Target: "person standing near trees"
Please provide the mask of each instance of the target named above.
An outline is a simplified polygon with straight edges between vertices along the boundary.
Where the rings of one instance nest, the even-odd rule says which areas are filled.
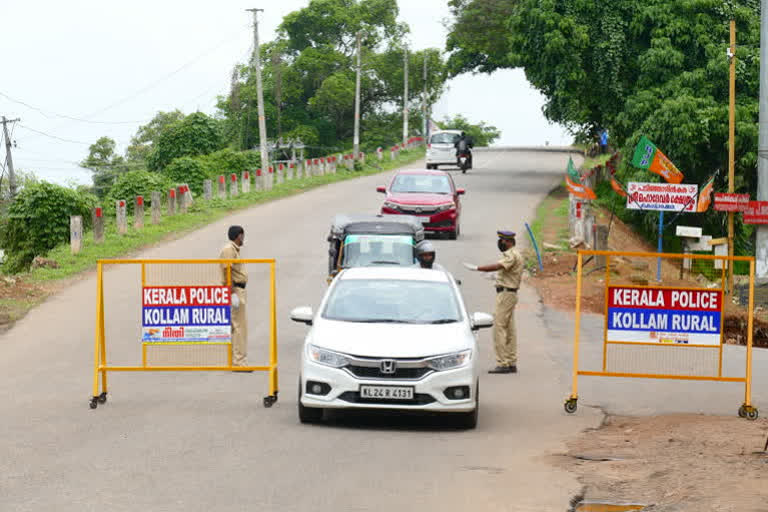
[[[224,263],[220,264],[222,274],[222,284],[226,285],[228,281],[228,269],[231,265],[231,293],[232,301],[231,312],[232,366],[247,366],[247,327],[246,308],[247,300],[246,287],[248,276],[241,263]],[[227,259],[231,260],[240,259],[240,250],[244,243],[244,230],[240,225],[229,226],[228,233],[229,242],[220,250],[219,259]],[[250,370],[233,370],[241,372]]]
[[[514,313],[518,300],[517,294],[521,281],[524,268],[524,260],[520,253],[515,249],[515,232],[500,230],[496,232],[498,237],[497,246],[502,253],[502,257],[497,263],[481,266],[465,263],[465,267],[473,271],[490,272],[497,272],[495,287],[496,291],[496,300],[494,320],[494,345],[496,354],[497,366],[488,372],[494,374],[517,373],[517,348],[516,329],[514,319]]]

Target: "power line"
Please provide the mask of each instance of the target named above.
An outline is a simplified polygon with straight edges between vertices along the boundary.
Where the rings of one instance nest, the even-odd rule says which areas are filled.
[[[20,104],[38,112],[48,119],[52,117],[57,117],[85,123],[100,124],[132,124],[145,123],[148,121],[102,121],[88,120],[75,117],[50,111],[46,111],[38,107],[36,107],[25,102],[12,97],[0,91],[0,96],[1,96],[15,103]]]
[[[91,143],[62,138],[39,130],[34,129],[20,123],[19,122],[19,126],[23,129],[36,133],[40,135],[61,141],[69,143],[87,145],[91,145]]]

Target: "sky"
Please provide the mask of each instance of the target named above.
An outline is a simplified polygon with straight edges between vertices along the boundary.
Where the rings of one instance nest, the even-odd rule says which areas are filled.
[[[244,9],[255,7],[263,8],[259,23],[260,41],[271,41],[284,15],[308,5],[309,0],[251,1],[229,0],[214,3],[195,0],[135,0],[131,2],[29,0],[25,2],[0,1],[3,22],[0,31],[0,52],[3,56],[3,67],[0,73],[0,115],[21,121],[13,125],[13,159],[15,168],[34,172],[39,178],[60,183],[90,183],[90,172],[76,165],[88,154],[88,146],[104,135],[114,139],[122,153],[139,126],[148,122],[157,111],[179,109],[188,114],[197,110],[214,115],[217,94],[226,94],[233,65],[248,62],[253,42],[251,14]],[[571,138],[562,127],[549,123],[541,112],[543,98],[528,84],[521,70],[506,70],[489,75],[462,75],[450,81],[446,93],[433,108],[433,119],[462,114],[474,122],[483,121],[500,129],[502,133],[497,145],[519,145],[568,144]],[[427,47],[444,48],[449,14],[446,0],[399,1],[400,19],[410,26],[409,46],[416,50]],[[5,150],[0,148],[0,162],[4,162]]]

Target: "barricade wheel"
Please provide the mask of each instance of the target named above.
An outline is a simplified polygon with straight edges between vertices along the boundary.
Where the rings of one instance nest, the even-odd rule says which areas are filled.
[[[106,403],[107,401],[107,394],[106,392],[102,392],[99,396],[98,398],[98,402],[102,404]]]
[[[747,416],[746,406],[745,405],[741,405],[739,408],[738,412],[738,416],[741,418],[746,418]]]
[[[569,399],[565,402],[564,407],[565,411],[569,414],[574,414],[577,410],[577,399],[572,398],[570,399]]]
[[[92,397],[89,404],[90,409],[96,409],[98,405],[98,397]]]
[[[751,421],[757,420],[759,416],[759,414],[758,409],[751,407],[746,411],[746,418]]]

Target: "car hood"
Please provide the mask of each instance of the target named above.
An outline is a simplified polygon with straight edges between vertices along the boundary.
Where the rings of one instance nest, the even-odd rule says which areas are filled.
[[[449,353],[471,348],[474,344],[474,338],[464,322],[459,322],[452,324],[428,325],[402,324],[359,323],[324,320],[320,319],[315,323],[308,341],[317,346],[346,354],[363,357],[400,358],[419,358]]]
[[[387,196],[387,200],[400,204],[409,205],[435,205],[448,203],[453,201],[452,195],[448,194],[415,193],[414,193],[391,193]]]

